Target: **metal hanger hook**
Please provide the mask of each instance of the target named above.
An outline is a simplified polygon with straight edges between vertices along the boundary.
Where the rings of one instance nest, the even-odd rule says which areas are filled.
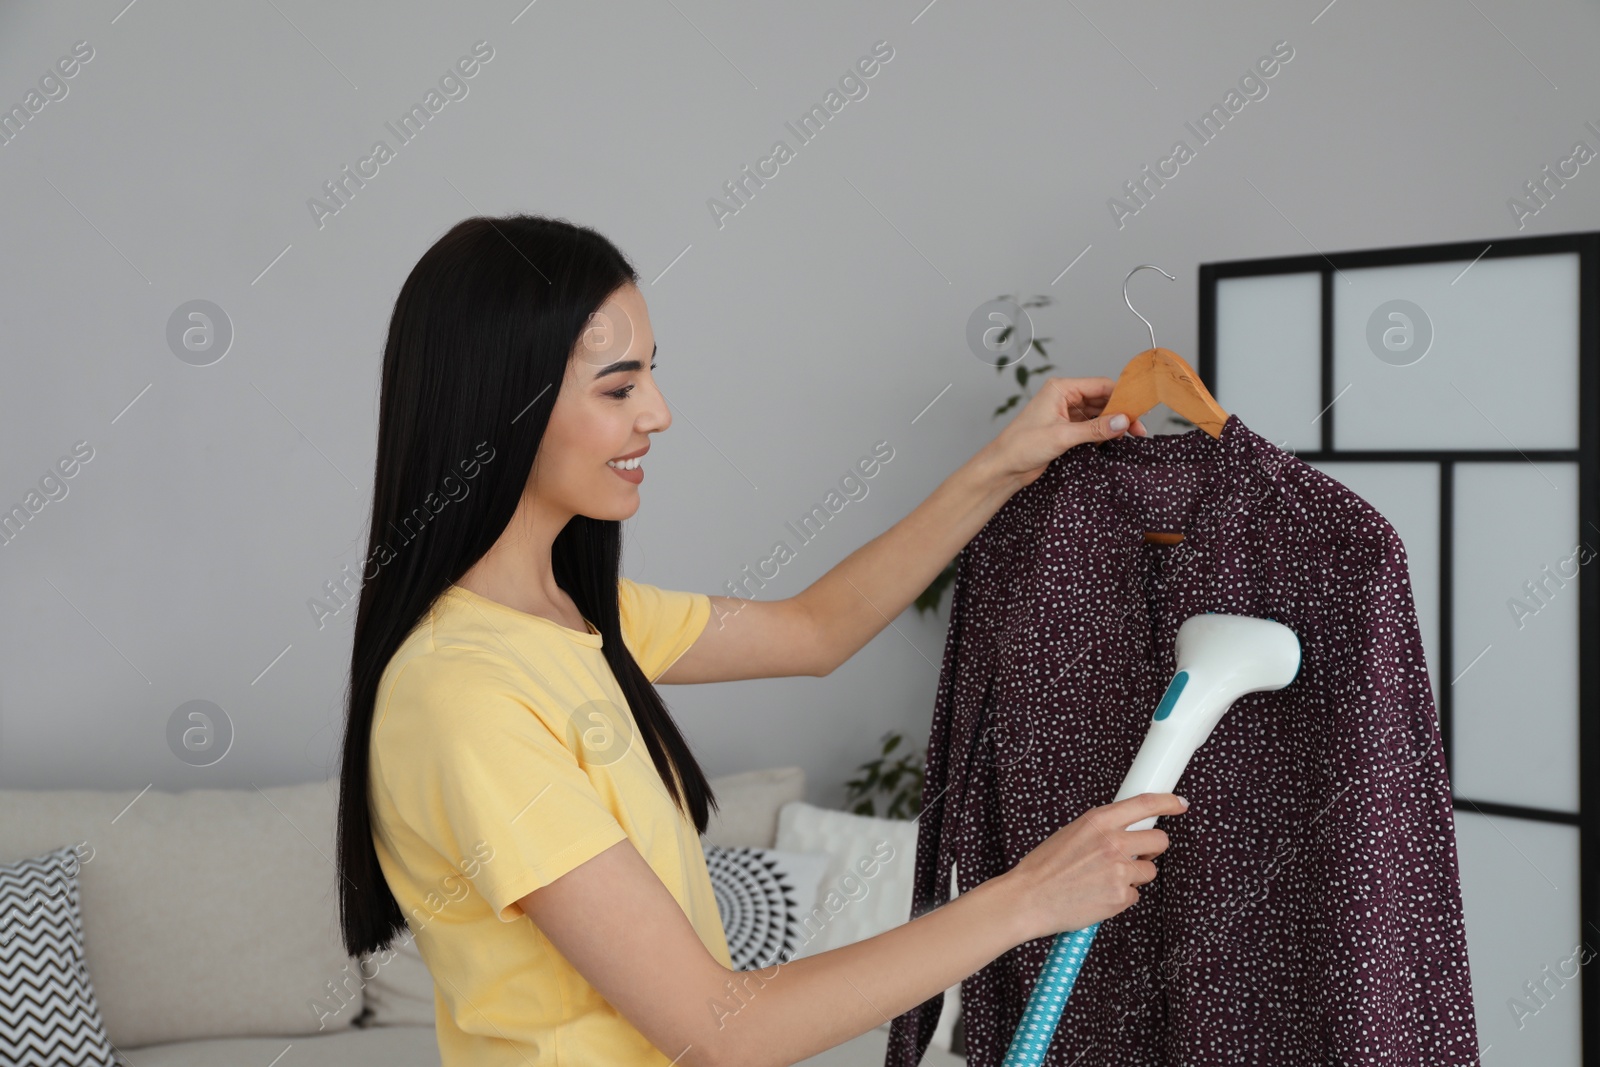
[[[1152,350],[1156,347],[1153,327],[1149,321],[1133,307],[1128,296],[1127,284],[1132,275],[1141,269],[1155,269],[1170,280],[1176,280],[1176,278],[1158,266],[1151,264],[1145,264],[1134,267],[1125,278],[1122,288],[1125,302],[1129,308],[1149,329]]]

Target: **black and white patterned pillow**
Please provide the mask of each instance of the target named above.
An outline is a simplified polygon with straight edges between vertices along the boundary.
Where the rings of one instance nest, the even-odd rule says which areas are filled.
[[[827,868],[828,857],[824,854],[792,853],[760,848],[722,848],[708,843],[705,847],[706,861],[733,965],[738,970],[766,968],[794,957],[817,932],[805,923],[816,902],[819,886]]]
[[[78,862],[74,848],[67,846],[37,857],[0,866],[0,1063],[22,1067],[121,1067],[105,1029],[86,965],[79,901]]]

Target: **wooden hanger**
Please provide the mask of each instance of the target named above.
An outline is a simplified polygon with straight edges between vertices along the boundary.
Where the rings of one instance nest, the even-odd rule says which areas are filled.
[[[1177,279],[1154,264],[1136,266],[1124,279],[1123,290],[1126,306],[1149,328],[1151,347],[1133,358],[1122,371],[1104,408],[1104,414],[1124,413],[1131,422],[1163,403],[1214,438],[1219,438],[1228,417],[1190,365],[1173,351],[1155,346],[1153,325],[1132,306],[1127,293],[1127,280],[1140,269],[1154,268],[1171,280]],[[1182,532],[1145,531],[1145,542],[1172,545],[1182,541]]]

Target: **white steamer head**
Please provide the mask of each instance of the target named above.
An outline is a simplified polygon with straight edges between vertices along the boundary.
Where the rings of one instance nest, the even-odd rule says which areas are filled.
[[[1291,629],[1275,621],[1251,617],[1207,613],[1191,617],[1179,627],[1175,647],[1176,671],[1154,713],[1147,736],[1115,799],[1120,799],[1146,792],[1171,792],[1195,751],[1204,743],[1227,710],[1244,694],[1282,689],[1296,678],[1302,660],[1299,640]],[[1153,817],[1129,829],[1145,828],[1155,823]]]

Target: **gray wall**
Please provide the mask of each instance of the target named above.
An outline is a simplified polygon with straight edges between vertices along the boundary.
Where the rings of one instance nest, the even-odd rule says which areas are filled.
[[[1195,265],[1227,259],[1600,228],[1600,165],[1586,166],[1536,214],[1517,220],[1506,201],[1583,141],[1600,148],[1600,73],[1592,60],[1600,10],[1575,1],[1525,8],[1507,3],[1130,5],[1104,3],[788,5],[509,3],[330,8],[297,0],[244,5],[113,1],[0,7],[0,107],[17,105],[79,40],[94,53],[0,151],[0,324],[6,370],[0,400],[0,506],[18,504],[81,441],[93,455],[0,555],[0,782],[7,786],[184,787],[297,781],[335,770],[351,611],[319,630],[306,603],[364,549],[381,342],[396,289],[423,249],[463,215],[521,210],[564,216],[607,232],[642,270],[674,426],[656,442],[642,509],[627,527],[627,573],[655,584],[717,593],[881,439],[895,458],[763,594],[789,596],[901,517],[1000,428],[989,414],[1012,384],[970,354],[963,336],[972,309],[1003,292],[1053,296],[1036,318],[1061,374],[1113,374],[1149,341],[1118,289],[1131,266],[1154,261],[1180,280],[1141,273],[1132,288],[1164,347],[1196,352]],[[945,622],[908,612],[833,676],[665,689],[712,773],[794,762],[806,767],[814,801],[837,803],[843,781],[892,726],[925,739]],[[494,56],[335,214],[316,220],[307,201],[358,159],[479,40]],[[1138,212],[1116,220],[1107,201],[1158,160],[1280,40],[1294,55]],[[223,708],[234,733],[226,758],[201,769],[175,759],[168,736],[176,708],[198,699]],[[227,355],[203,368],[178,359],[167,339],[169,317],[192,299],[218,304],[234,331]],[[802,145],[788,128],[882,40],[894,53],[813,140]],[[795,153],[743,209],[718,223],[707,202],[783,138]]]

